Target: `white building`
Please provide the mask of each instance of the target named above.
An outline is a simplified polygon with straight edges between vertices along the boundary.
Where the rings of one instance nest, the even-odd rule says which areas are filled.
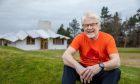
[[[56,33],[52,31],[47,27],[46,28],[45,30],[44,27],[45,29],[45,25],[43,27],[41,24],[42,28],[41,26],[40,29],[36,30],[24,31],[20,31],[16,33],[10,33],[2,35],[0,35],[0,45],[3,46],[11,46],[16,47],[20,49],[27,50],[32,50],[47,49],[66,49],[67,47],[67,41],[69,38],[65,36],[58,34],[56,34]],[[43,24],[46,24],[45,23],[44,21]],[[39,25],[41,23],[40,21]],[[47,24],[46,27],[47,25],[48,26]]]

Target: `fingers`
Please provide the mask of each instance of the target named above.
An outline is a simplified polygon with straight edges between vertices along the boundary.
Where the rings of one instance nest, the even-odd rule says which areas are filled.
[[[92,77],[95,75],[91,72],[89,72],[86,78],[86,79],[89,84],[92,80]]]
[[[86,81],[88,80],[84,79],[84,84],[86,84]]]
[[[88,83],[92,82],[90,81],[92,80],[81,79],[81,82],[85,84]]]
[[[82,78],[85,79],[86,79],[86,78],[88,74],[89,72],[90,74],[90,69],[88,69],[82,74]]]
[[[87,80],[87,81],[89,84],[91,80]]]
[[[93,77],[96,71],[97,70],[93,69],[95,67],[91,66],[89,67],[88,67],[80,74],[81,82],[85,83],[83,84],[90,83],[92,81],[92,77]]]
[[[87,74],[86,79],[91,79],[93,75],[93,71],[91,69],[90,72]]]
[[[85,73],[86,69],[81,72],[80,73],[81,76]]]
[[[81,77],[80,79],[83,84],[83,79]]]
[[[94,75],[94,73],[91,73],[89,77],[89,78],[92,82],[92,78]]]
[[[81,82],[85,83],[83,84],[90,83],[92,80],[93,74],[91,69],[88,69],[83,73],[82,74],[80,77]]]

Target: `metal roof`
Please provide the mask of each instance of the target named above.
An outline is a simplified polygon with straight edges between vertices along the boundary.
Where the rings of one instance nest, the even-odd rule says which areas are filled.
[[[16,33],[7,33],[3,35],[0,35],[0,39],[5,39],[9,41],[14,42],[18,40],[23,40],[28,36],[30,36],[32,38],[56,38],[60,37],[61,38],[68,39],[70,38],[59,34],[57,34],[51,30],[47,30],[47,31],[40,29],[41,30],[36,30],[24,31],[20,31]]]

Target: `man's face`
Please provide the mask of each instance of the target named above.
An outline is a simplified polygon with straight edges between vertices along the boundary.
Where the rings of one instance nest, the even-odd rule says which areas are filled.
[[[86,34],[88,38],[96,39],[98,37],[98,33],[100,28],[99,24],[97,20],[93,18],[87,18],[83,21],[83,25],[84,31]]]

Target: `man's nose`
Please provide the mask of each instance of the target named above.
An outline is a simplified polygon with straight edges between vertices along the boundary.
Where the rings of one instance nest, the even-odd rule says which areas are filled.
[[[92,26],[90,25],[89,24],[87,28],[89,29],[92,29]]]

